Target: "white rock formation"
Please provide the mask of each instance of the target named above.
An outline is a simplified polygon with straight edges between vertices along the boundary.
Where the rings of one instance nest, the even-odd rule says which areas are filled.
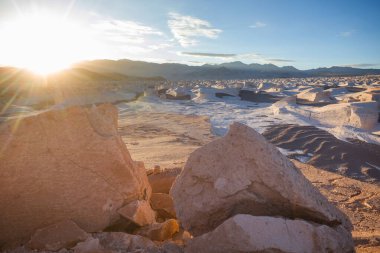
[[[324,124],[335,126],[347,125],[368,130],[374,128],[378,121],[379,114],[378,113],[378,106],[377,102],[357,102],[353,103],[344,103],[329,105],[319,108],[314,109],[310,114],[310,118],[317,120]]]
[[[315,103],[322,102],[329,102],[332,100],[331,97],[331,91],[327,90],[323,90],[323,88],[317,87],[309,89],[308,89],[297,94],[297,99]]]

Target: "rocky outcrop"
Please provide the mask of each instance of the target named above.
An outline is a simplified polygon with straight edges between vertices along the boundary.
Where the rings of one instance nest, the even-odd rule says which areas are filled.
[[[310,226],[307,230],[310,236],[315,230],[314,225],[328,228],[335,233],[339,233],[344,230],[344,238],[348,243],[344,247],[352,248],[352,239],[350,233],[352,226],[347,217],[324,197],[294,166],[292,162],[278,151],[276,147],[266,141],[264,137],[251,128],[239,123],[234,123],[225,137],[214,141],[193,152],[190,156],[184,169],[176,180],[171,190],[177,215],[183,227],[194,235],[199,236],[209,232],[212,238],[213,230],[222,225],[228,219],[239,214],[247,214],[255,216],[281,217],[279,223],[287,219],[298,219]],[[258,231],[250,229],[256,221],[254,217],[253,224],[247,224],[248,234],[253,236]],[[226,238],[219,234],[218,240],[221,245]],[[249,249],[235,252],[255,252],[255,247]],[[290,233],[296,236],[298,223]],[[282,240],[285,238],[279,235],[276,239]],[[306,235],[309,240],[314,238]],[[277,227],[276,223],[272,226]]]
[[[62,110],[50,111],[33,116],[22,118],[4,123],[0,127],[0,188],[0,245],[16,241],[27,241],[36,230],[64,220],[71,220],[87,232],[93,232],[100,231],[116,222],[120,217],[118,209],[135,200],[149,200],[151,192],[143,164],[132,160],[126,147],[117,132],[118,111],[115,107],[109,104],[87,107],[73,107]]]
[[[289,97],[276,103],[271,106],[272,110],[275,115],[280,114],[285,114],[289,113],[308,120],[313,120],[329,126],[351,126],[367,130],[373,129],[377,124],[379,116],[378,107],[378,103],[374,101],[370,102],[360,102],[344,103],[324,105],[324,106],[317,108],[311,108],[308,110],[299,108],[293,104],[293,97]]]
[[[314,88],[313,88],[303,91],[296,95],[297,99],[297,103],[303,103],[310,102],[315,103],[328,102],[332,102],[331,93],[332,92],[328,90],[324,90],[324,89],[320,87],[316,87]]]
[[[181,87],[175,87],[177,88],[168,89],[165,94],[165,98],[167,99],[174,100],[190,100],[191,98],[191,93],[188,89]]]
[[[332,105],[328,105],[314,110],[310,112],[310,118],[320,121],[322,123],[329,125],[335,125],[339,126],[343,125],[347,125],[368,130],[373,129],[377,123],[379,115],[377,107],[378,107],[377,102],[355,102],[353,103],[344,103]]]
[[[340,226],[335,229],[325,225],[315,224],[301,220],[290,220],[282,218],[278,218],[262,216],[258,217],[249,215],[239,214],[227,220],[211,232],[204,234],[189,241],[185,250],[186,253],[206,252],[209,253],[230,253],[253,252],[284,252],[301,253],[305,252],[316,253],[327,253],[332,252],[336,253],[347,252],[353,252],[354,245],[349,232]]]

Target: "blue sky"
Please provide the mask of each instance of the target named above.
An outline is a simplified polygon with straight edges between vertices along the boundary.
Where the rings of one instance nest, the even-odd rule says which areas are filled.
[[[125,58],[158,62],[176,62],[194,64],[229,62],[238,60],[247,63],[271,63],[282,66],[291,65],[301,69],[314,68],[324,66],[352,66],[366,68],[380,68],[380,1],[372,0],[317,0],[244,0],[224,1],[218,0],[108,0],[34,1],[0,0],[0,28],[5,26],[8,20],[26,13],[43,11],[60,15],[74,23],[86,33],[95,46],[78,60],[102,58],[117,59]],[[86,49],[77,47],[78,52]]]

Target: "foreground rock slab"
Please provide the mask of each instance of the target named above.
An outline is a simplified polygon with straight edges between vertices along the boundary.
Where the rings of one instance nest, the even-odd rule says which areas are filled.
[[[189,241],[185,249],[185,253],[196,253],[200,252],[215,253],[231,253],[254,252],[272,252],[301,253],[305,252],[320,253],[335,252],[333,253],[354,252],[354,246],[349,233],[346,229],[341,226],[334,228],[324,225],[319,225],[300,220],[291,220],[279,218],[260,216],[261,217],[241,214],[233,217],[227,220],[211,232],[204,234]]]
[[[81,229],[73,222],[69,220],[64,221],[36,231],[32,237],[28,244],[29,248],[39,250],[57,251],[63,248],[70,248],[76,245],[79,242],[84,241],[90,236],[86,232]]]
[[[256,216],[280,216],[285,218],[298,219],[334,226],[341,224],[349,231],[353,227],[346,216],[326,199],[294,166],[292,162],[278,151],[276,147],[266,141],[264,137],[251,128],[239,123],[235,123],[230,126],[230,130],[226,136],[210,143],[198,149],[191,154],[183,170],[175,182],[171,190],[177,216],[184,228],[194,235],[200,235],[211,231],[228,219],[237,214],[250,214]]]
[[[100,231],[116,222],[120,217],[117,211],[123,206],[137,199],[146,200],[150,198],[151,190],[143,164],[134,162],[117,132],[118,110],[110,104],[89,107],[71,107],[66,109],[50,111],[36,115],[2,123],[0,127],[0,187],[0,246],[18,241],[23,242],[27,241],[36,230],[61,221],[70,219],[87,232],[95,232]]]

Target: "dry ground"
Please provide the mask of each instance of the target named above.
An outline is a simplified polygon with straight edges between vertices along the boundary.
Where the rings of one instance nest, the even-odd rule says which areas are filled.
[[[119,126],[119,131],[131,154],[133,159],[144,161],[147,169],[151,168],[155,165],[159,165],[163,168],[183,167],[189,154],[197,148],[209,142],[215,138],[210,131],[210,123],[206,117],[190,116],[162,113],[135,113],[130,112],[120,115]],[[355,240],[357,252],[380,252],[380,186],[377,184],[364,182],[338,174],[317,168],[312,165],[306,164],[293,160],[295,164],[310,181],[332,202],[347,214],[350,218],[354,226],[353,235]]]

